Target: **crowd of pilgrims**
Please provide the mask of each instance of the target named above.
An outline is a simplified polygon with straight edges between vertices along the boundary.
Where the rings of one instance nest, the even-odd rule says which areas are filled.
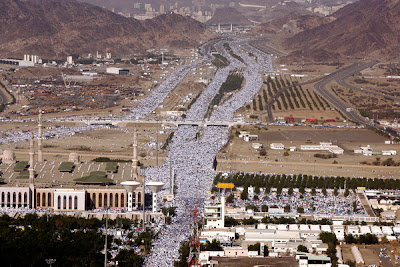
[[[161,194],[170,192],[170,164],[174,178],[174,184],[177,188],[173,205],[176,207],[176,215],[154,242],[152,252],[145,258],[145,266],[172,266],[174,261],[179,258],[179,249],[181,241],[186,240],[190,234],[190,227],[192,220],[190,214],[193,209],[202,211],[204,202],[207,198],[207,191],[211,189],[213,179],[216,174],[213,165],[216,154],[228,140],[229,130],[226,126],[209,126],[205,128],[197,126],[183,125],[178,127],[169,146],[169,154],[163,166],[146,169],[146,181],[157,180],[165,183]],[[184,66],[175,71],[147,97],[140,102],[125,119],[139,119],[147,117],[158,107],[179,83],[195,68],[211,62],[214,57],[210,54],[211,46],[214,46],[218,53],[229,60],[229,66],[218,68],[212,80],[187,112],[186,121],[199,121],[204,120],[210,102],[218,92],[221,86],[226,80],[231,71],[242,71],[245,81],[243,88],[236,91],[227,100],[222,102],[211,114],[209,121],[232,121],[235,113],[240,107],[250,102],[259,91],[263,82],[263,76],[271,73],[273,69],[270,56],[248,45],[248,40],[242,39],[238,40],[228,40],[212,41],[200,47],[200,52],[204,58]],[[56,138],[103,127],[98,125],[88,125],[76,127],[61,127],[44,132],[44,138],[52,137]],[[10,143],[30,139],[30,132],[9,134],[5,137],[0,138],[0,143]],[[224,43],[228,43],[232,50],[229,54],[224,47]],[[232,51],[243,60],[239,60],[231,55]]]

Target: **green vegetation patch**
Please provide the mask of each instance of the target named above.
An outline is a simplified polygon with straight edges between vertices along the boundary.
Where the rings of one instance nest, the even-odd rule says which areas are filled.
[[[95,172],[91,172],[89,176],[74,179],[74,182],[75,180],[77,184],[110,184],[114,182],[110,179],[108,179],[106,173],[102,171],[93,171]]]
[[[17,172],[21,172],[25,170],[26,170],[27,166],[28,166],[28,162],[26,161],[21,161],[17,163],[14,167],[14,171]]]
[[[108,162],[106,165],[106,169],[105,167],[106,172],[111,172],[116,173],[118,169],[118,166],[116,162]]]
[[[59,167],[58,170],[61,172],[72,172],[72,171],[74,168],[74,163],[70,162],[62,162]]]
[[[28,170],[24,170],[23,172],[22,170],[16,178],[17,179],[29,179],[29,172]]]
[[[231,71],[226,80],[221,86],[218,92],[214,97],[210,103],[206,114],[205,117],[207,117],[211,114],[213,107],[219,105],[225,94],[241,89],[244,81],[244,77],[242,73],[238,71]]]
[[[99,157],[94,159],[91,161],[96,162],[132,162],[131,160],[115,159],[111,159],[108,157]]]
[[[216,66],[218,68],[222,68],[228,66],[230,64],[229,60],[225,57],[219,54],[216,54],[212,55],[216,58],[212,61],[212,64]]]

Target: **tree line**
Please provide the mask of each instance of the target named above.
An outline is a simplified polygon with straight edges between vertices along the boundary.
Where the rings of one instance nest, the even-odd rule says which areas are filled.
[[[251,186],[255,187],[255,192],[259,191],[260,188],[281,188],[297,188],[302,189],[306,188],[335,189],[339,188],[356,189],[359,187],[364,187],[368,189],[396,189],[400,188],[400,179],[363,178],[337,177],[332,176],[328,177],[322,176],[317,176],[298,174],[291,175],[250,173],[238,172],[225,177],[219,172],[214,179],[214,185],[220,182],[223,183],[234,183],[236,187],[242,187],[247,188]]]

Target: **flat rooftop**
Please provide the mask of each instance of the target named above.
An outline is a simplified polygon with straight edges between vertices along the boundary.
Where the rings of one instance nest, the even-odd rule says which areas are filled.
[[[36,176],[35,179],[35,185],[39,187],[52,187],[75,188],[100,188],[105,186],[97,185],[78,185],[74,179],[90,176],[94,172],[105,172],[108,179],[112,180],[114,185],[109,185],[109,188],[124,188],[119,184],[123,181],[131,180],[133,177],[133,172],[132,163],[127,162],[117,163],[117,168],[116,172],[106,172],[107,162],[86,162],[75,164],[71,172],[60,171],[59,168],[64,162],[45,161],[41,163],[36,162],[34,167]],[[5,184],[0,185],[0,187],[11,187],[16,186],[23,187],[29,185],[29,179],[19,179],[20,173],[14,170],[15,166],[19,163],[13,164],[0,164],[0,173],[4,173],[0,176],[4,179]]]

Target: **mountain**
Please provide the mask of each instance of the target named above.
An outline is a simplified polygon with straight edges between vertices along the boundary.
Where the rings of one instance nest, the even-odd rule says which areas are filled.
[[[211,19],[206,22],[207,25],[224,24],[245,25],[251,25],[252,23],[243,15],[237,10],[235,8],[229,7],[224,7],[220,8],[217,8],[214,14]]]
[[[287,33],[294,34],[302,31],[311,29],[330,22],[334,19],[333,18],[314,15],[302,15],[296,12],[292,12],[292,13],[274,20],[268,21],[270,22],[263,23],[255,27],[251,31],[251,33],[260,34],[274,34],[282,32]]]
[[[74,0],[32,0],[28,1],[14,0],[1,0],[0,5],[0,33],[0,57],[20,57],[24,54],[34,54],[43,57],[64,57],[64,55],[93,53],[97,51],[110,52],[114,55],[125,55],[151,48],[158,48],[195,47],[202,41],[208,40],[213,35],[208,32],[203,24],[188,17],[174,14],[165,14],[150,20],[141,21],[121,16],[102,8],[85,3],[81,3]]]
[[[383,58],[397,57],[400,50],[400,0],[361,0],[352,4],[345,6],[330,16],[336,20],[297,34],[285,41],[284,44],[288,49],[296,50],[289,56],[294,57],[304,54],[312,56],[317,51],[321,56],[321,51],[326,51],[326,58],[330,58],[334,55],[353,57],[385,57]]]

